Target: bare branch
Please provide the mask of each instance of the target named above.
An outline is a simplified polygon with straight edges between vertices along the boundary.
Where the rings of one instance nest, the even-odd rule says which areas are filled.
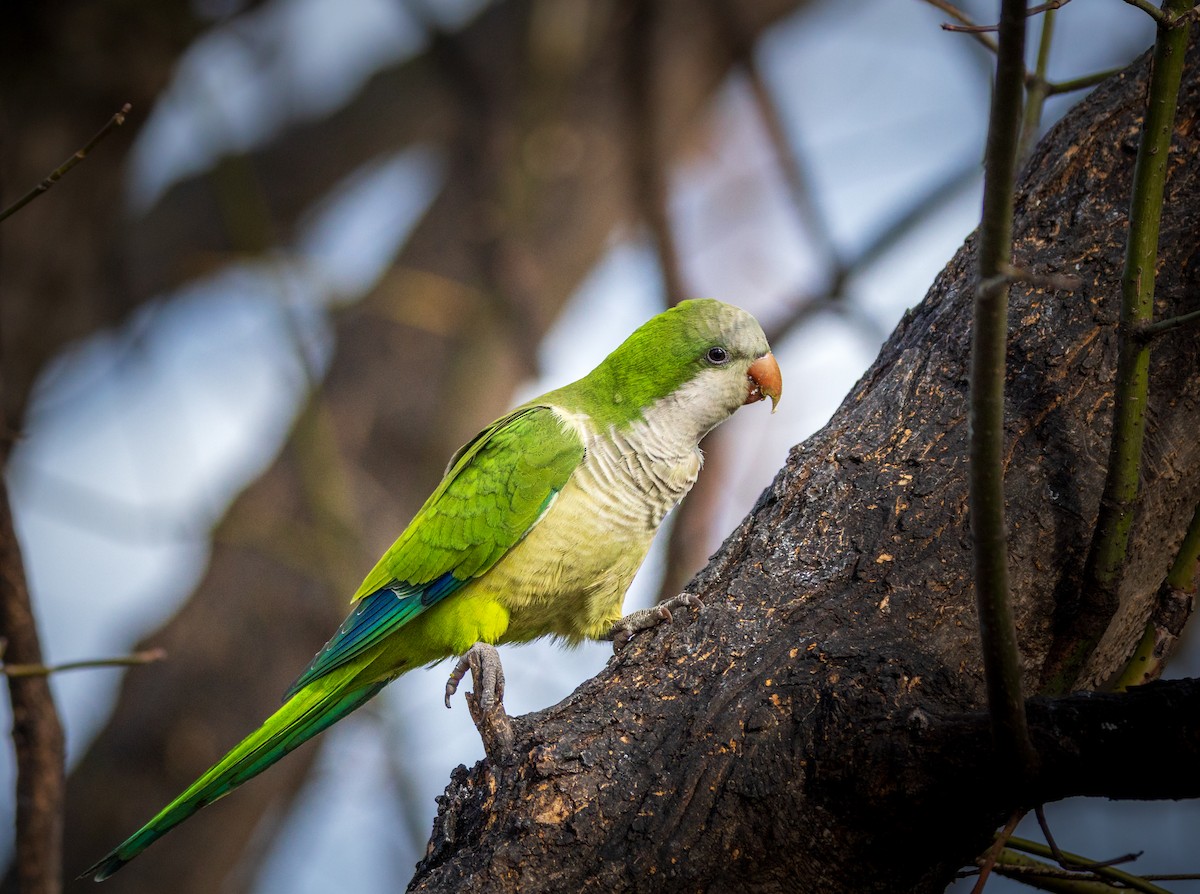
[[[1087,867],[1086,871],[1100,879],[1130,890],[1142,891],[1146,894],[1170,894],[1172,893],[1139,877],[1115,868],[1105,863],[1097,863],[1075,854],[1061,851],[1054,847],[1044,845],[1026,839],[1012,838],[1009,845],[1014,849],[1047,859],[1064,860],[1071,866]],[[1128,855],[1121,860],[1132,859],[1139,855]]]
[[[1043,274],[1010,265],[1005,263],[1001,269],[1001,275],[998,280],[1011,284],[1023,284],[1038,288],[1059,291],[1074,291],[1080,289],[1083,283],[1079,276],[1072,274],[1049,273]]]
[[[973,572],[989,710],[996,742],[1011,777],[1028,778],[1036,762],[1027,727],[1021,688],[1021,670],[1010,598],[1004,484],[1004,414],[1007,340],[1008,282],[1012,244],[1013,201],[1020,130],[1024,74],[1025,0],[1003,0],[1000,38],[986,149],[983,211],[979,234],[978,265],[980,284],[974,298],[970,370],[970,440],[969,493]]]
[[[123,124],[132,107],[130,103],[125,103],[88,142],[28,193],[0,212],[0,222],[11,216],[55,185],[61,178],[80,162],[106,137],[117,127]]]
[[[999,25],[983,25],[967,24],[961,25],[943,24],[942,29],[948,31],[974,34],[999,31]],[[1049,2],[1033,7],[1029,7],[1026,11],[1026,15],[1030,16],[1044,12],[1052,12],[1067,4],[1071,0],[1049,0]]]
[[[159,648],[140,651],[124,656],[66,662],[54,665],[34,664],[16,664],[0,661],[0,673],[10,678],[45,676],[66,671],[112,667],[124,667],[139,666],[164,660],[167,656],[166,650]]]
[[[1164,12],[1147,0],[1123,0],[1128,4],[1137,8],[1144,12],[1161,25],[1165,23],[1166,19]]]
[[[1190,325],[1200,323],[1200,309],[1184,314],[1151,323],[1147,323],[1135,329],[1135,337],[1144,342],[1147,342],[1165,333]]]
[[[998,46],[992,38],[978,30],[973,30],[976,26],[972,19],[947,0],[924,0],[929,4],[953,17],[969,30],[964,31],[973,37],[988,50],[994,53],[998,52]],[[942,27],[945,31],[954,29],[943,23]]]
[[[1115,68],[1105,70],[1077,78],[1059,82],[1052,82],[1047,84],[1047,96],[1053,96],[1060,95],[1080,90],[1090,89],[1112,76],[1118,73],[1123,69]]]

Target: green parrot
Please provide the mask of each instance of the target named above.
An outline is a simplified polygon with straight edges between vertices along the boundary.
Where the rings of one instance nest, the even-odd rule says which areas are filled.
[[[286,693],[284,705],[140,829],[83,874],[102,881],[203,806],[216,801],[364,703],[406,670],[462,655],[446,687],[446,705],[470,665],[484,712],[499,704],[504,683],[493,644],[524,642],[550,634],[572,644],[585,639],[609,639],[617,649],[634,633],[670,618],[670,608],[700,602],[688,594],[622,619],[622,600],[664,517],[692,487],[702,464],[699,440],[743,405],[768,397],[777,405],[782,389],[781,374],[760,325],[748,312],[714,300],[686,301],[646,322],[584,378],[523,404],[484,429],[452,457],[443,480],[355,592],[349,616]]]

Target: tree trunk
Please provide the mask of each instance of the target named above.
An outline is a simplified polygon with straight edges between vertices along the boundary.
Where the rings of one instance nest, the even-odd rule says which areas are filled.
[[[1158,684],[1141,693],[1099,701],[1087,696],[1035,705],[1030,718],[1042,768],[1023,790],[1000,788],[987,732],[972,587],[967,512],[967,369],[975,242],[971,238],[903,321],[829,425],[793,451],[752,512],[688,589],[707,605],[699,615],[637,639],[600,674],[555,708],[514,720],[516,744],[510,756],[454,772],[412,891],[704,891],[937,892],[984,847],[1009,810],[1075,794],[1149,798],[1195,796],[1195,684]],[[1025,172],[1016,202],[1014,264],[1037,274],[1076,273],[1084,284],[1073,293],[1015,285],[1011,298],[1006,465],[1012,587],[1027,693],[1037,693],[1047,653],[1071,638],[1069,610],[1098,510],[1110,424],[1120,282],[1134,152],[1144,104],[1147,63],[1104,83],[1040,144]],[[1142,492],[1119,609],[1078,685],[1092,687],[1117,670],[1133,647],[1200,498],[1200,338],[1178,329],[1155,341]],[[1200,54],[1193,43],[1177,121],[1161,236],[1158,318],[1195,310],[1200,266],[1200,139],[1193,128],[1200,108]],[[1159,718],[1139,735],[1163,735],[1160,767],[1134,767],[1118,740],[1130,717]],[[788,383],[791,399],[803,399],[803,383]]]

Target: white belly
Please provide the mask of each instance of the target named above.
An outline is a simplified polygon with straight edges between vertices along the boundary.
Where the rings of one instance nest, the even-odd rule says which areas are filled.
[[[623,598],[663,518],[689,490],[699,471],[702,457],[694,445],[687,452],[666,450],[658,443],[646,443],[636,430],[624,436],[598,437],[589,431],[586,457],[539,523],[477,584],[490,592],[510,610],[510,624],[503,641],[524,641],[549,633],[571,641],[602,637],[621,616]]]

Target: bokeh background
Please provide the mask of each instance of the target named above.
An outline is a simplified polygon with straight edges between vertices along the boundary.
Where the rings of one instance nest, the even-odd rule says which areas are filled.
[[[48,661],[123,654],[141,645],[167,647],[169,661],[128,671],[88,670],[53,677],[74,766],[67,873],[78,873],[258,721],[332,629],[358,581],[428,492],[452,450],[508,406],[586,372],[640,322],[680,296],[716,296],[751,309],[772,335],[787,387],[777,415],[749,407],[709,440],[703,481],[652,553],[626,601],[630,610],[679,589],[751,505],[793,446],[826,421],[907,307],[914,306],[977,220],[991,57],[975,38],[939,29],[948,15],[919,0],[699,2],[317,0],[7,4],[1,37],[4,205],[62,161],[127,99],[134,114],[49,194],[0,226],[6,420],[19,434],[8,477]],[[464,704],[443,708],[444,666],[409,674],[326,736],[175,833],[111,883],[114,890],[174,890],[392,891],[411,876],[451,768],[483,757]],[[1196,806],[1071,802],[1049,808],[1061,845],[1100,858],[1142,849],[1146,871],[1195,871]],[[1062,81],[1127,64],[1153,41],[1147,16],[1114,0],[1066,5],[1058,14],[1048,76]],[[552,705],[605,664],[610,647],[536,644],[504,651],[510,713]],[[12,753],[3,751],[0,811],[12,817]],[[1074,93],[1048,103],[1046,127],[1081,97]],[[961,4],[980,23],[996,19],[994,2]],[[1200,660],[1191,648],[1171,671],[1191,676]]]

